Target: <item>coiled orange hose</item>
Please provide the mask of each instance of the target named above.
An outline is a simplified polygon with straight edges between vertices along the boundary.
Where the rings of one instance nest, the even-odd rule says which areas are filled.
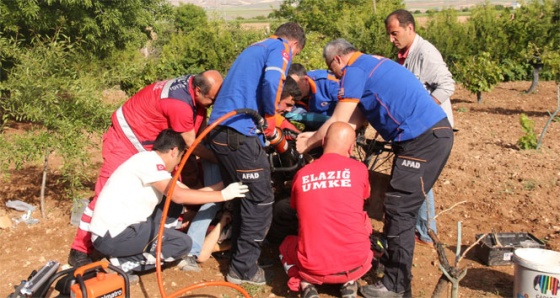
[[[161,261],[162,239],[164,231],[166,219],[172,195],[181,172],[188,158],[196,147],[206,135],[220,123],[234,115],[238,114],[238,111],[234,110],[222,116],[215,122],[206,128],[195,140],[184,155],[174,174],[167,192],[158,234],[156,250],[156,276],[160,293],[162,297],[176,297],[187,292],[204,287],[213,286],[221,286],[233,288],[242,293],[244,297],[251,298],[250,294],[241,287],[237,285],[224,281],[201,282],[181,289],[169,295],[167,295],[164,288],[161,267]]]

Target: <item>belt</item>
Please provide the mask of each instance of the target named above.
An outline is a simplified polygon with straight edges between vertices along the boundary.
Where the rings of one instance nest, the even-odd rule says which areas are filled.
[[[363,266],[364,265],[359,265],[359,266],[350,270],[332,274],[333,275],[347,275],[356,271],[362,268]]]
[[[218,127],[214,128],[207,138],[211,140],[212,139],[214,138],[216,134],[221,133],[225,133],[227,136],[227,144],[230,149],[234,151],[238,149],[240,145],[244,144],[249,137],[228,126],[216,126]]]

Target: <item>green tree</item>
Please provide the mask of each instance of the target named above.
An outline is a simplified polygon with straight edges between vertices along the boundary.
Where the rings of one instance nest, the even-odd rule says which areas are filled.
[[[476,54],[485,51],[491,53],[493,58],[501,61],[504,56],[504,45],[509,44],[508,36],[503,30],[501,25],[503,22],[504,15],[496,10],[487,1],[485,4],[476,7],[472,9],[470,18],[467,20],[470,25],[468,34],[470,43],[470,49],[469,54]]]
[[[421,26],[417,24],[417,32],[424,38],[429,41],[439,50],[447,64],[452,67],[454,62],[463,57],[471,55],[469,32],[469,24],[460,23],[458,16],[457,11],[453,9],[445,9],[438,13],[429,15],[425,26]]]
[[[123,49],[129,42],[141,47],[146,40],[149,33],[147,27],[156,28],[159,20],[164,19],[170,12],[170,5],[164,0],[124,0],[114,1],[92,0],[54,0],[44,1],[10,0],[0,2],[0,30],[6,38],[11,38],[21,41],[24,45],[28,45],[38,38],[45,37],[67,39],[72,43],[80,44],[83,49],[96,55],[104,55],[114,48]]]
[[[340,37],[348,37],[343,34],[344,28],[353,27],[352,23],[360,20],[358,19],[352,19],[349,24],[347,16],[351,12],[367,9],[367,12],[373,13],[372,1],[366,0],[349,0],[345,1],[329,0],[285,0],[280,6],[278,10],[275,10],[272,14],[273,17],[296,22],[302,25],[306,32],[316,31],[333,38]]]
[[[250,44],[269,36],[269,33],[263,29],[243,30],[235,23],[226,23],[222,21],[209,22],[206,27],[181,34],[175,34],[170,37],[170,42],[162,47],[159,63],[164,66],[157,71],[158,77],[176,76],[191,73],[197,73],[209,69],[215,69],[225,74],[239,53]]]
[[[472,93],[476,94],[478,103],[482,103],[482,92],[487,92],[492,90],[496,84],[502,81],[503,79],[502,73],[499,65],[489,52],[483,52],[471,58],[470,58],[456,62],[455,69],[456,70],[455,77],[456,81],[460,82],[464,87]]]
[[[41,161],[54,152],[63,159],[61,173],[65,182],[70,183],[68,190],[72,193],[80,189],[87,173],[84,169],[89,160],[87,148],[91,145],[91,134],[105,130],[108,126],[113,107],[104,105],[100,99],[100,91],[103,84],[103,74],[83,64],[83,57],[67,42],[36,42],[32,49],[23,49],[13,54],[16,62],[9,72],[6,80],[0,82],[1,97],[0,106],[5,122],[11,120],[30,123],[30,128],[24,135],[14,136],[0,135],[1,139],[10,146],[0,148],[0,161],[3,173],[11,164],[17,169],[26,164],[33,164]]]
[[[514,10],[505,10],[503,21],[500,26],[510,41],[509,47],[502,47],[501,52],[503,56],[499,58],[503,61],[504,80],[529,80],[536,64],[534,59],[539,59],[540,50],[553,42],[554,36],[558,30],[553,29],[560,24],[554,22],[554,9],[555,5],[553,0],[544,0],[542,1],[531,1]],[[550,77],[549,73],[546,71],[541,75],[545,78]]]
[[[207,17],[206,12],[203,8],[193,4],[181,4],[175,8],[174,12],[175,20],[175,25],[177,29],[187,32],[203,27],[207,26]]]

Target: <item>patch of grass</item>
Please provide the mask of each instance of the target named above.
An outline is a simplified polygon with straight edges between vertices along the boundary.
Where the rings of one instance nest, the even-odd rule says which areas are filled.
[[[259,293],[264,293],[265,291],[264,287],[256,285],[248,284],[249,283],[246,283],[242,284],[243,289],[244,289],[249,293],[251,297],[257,297]]]
[[[531,179],[527,180],[523,180],[521,183],[524,190],[531,191],[535,189],[538,185],[537,181],[533,180],[534,179]]]
[[[468,108],[464,107],[459,107],[458,109],[457,107],[457,112],[462,113],[468,112],[469,110]]]
[[[510,182],[506,182],[505,184],[505,188],[502,191],[502,193],[507,194],[513,194],[515,193],[514,189],[515,189],[514,185]]]

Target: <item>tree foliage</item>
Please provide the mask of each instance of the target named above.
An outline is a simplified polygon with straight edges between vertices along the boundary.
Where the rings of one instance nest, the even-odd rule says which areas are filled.
[[[36,42],[34,47],[28,50],[14,53],[13,57],[16,62],[7,75],[7,79],[0,82],[1,98],[0,107],[3,117],[3,128],[9,120],[30,123],[30,128],[22,135],[13,136],[1,135],[2,141],[10,145],[0,148],[0,161],[3,172],[11,165],[17,169],[24,165],[42,161],[45,156],[53,152],[62,158],[63,164],[61,174],[71,187],[67,189],[71,193],[81,188],[87,172],[82,169],[89,159],[87,148],[91,146],[91,133],[104,131],[108,127],[111,112],[114,107],[104,105],[100,99],[100,91],[103,85],[100,73],[92,72],[81,61],[81,55],[77,54],[69,42],[44,42]]]
[[[463,85],[466,89],[473,93],[477,94],[478,100],[480,103],[482,100],[481,93],[491,91],[497,83],[501,82],[503,79],[501,68],[494,58],[487,52],[483,52],[467,60],[462,60],[456,63],[455,68],[456,72],[455,76]]]
[[[124,0],[114,1],[92,0],[54,0],[44,1],[11,0],[0,2],[0,30],[6,37],[18,40],[24,45],[30,45],[39,37],[45,37],[67,39],[72,43],[76,43],[89,52],[98,55],[104,55],[113,48],[124,49],[128,42],[142,47],[148,35],[147,27],[157,27],[158,21],[169,13],[170,7],[166,0]]]
[[[208,23],[207,16],[205,10],[202,8],[193,4],[187,3],[189,4],[181,4],[174,9],[175,24],[176,28],[185,32],[189,32],[197,29],[206,27]]]

